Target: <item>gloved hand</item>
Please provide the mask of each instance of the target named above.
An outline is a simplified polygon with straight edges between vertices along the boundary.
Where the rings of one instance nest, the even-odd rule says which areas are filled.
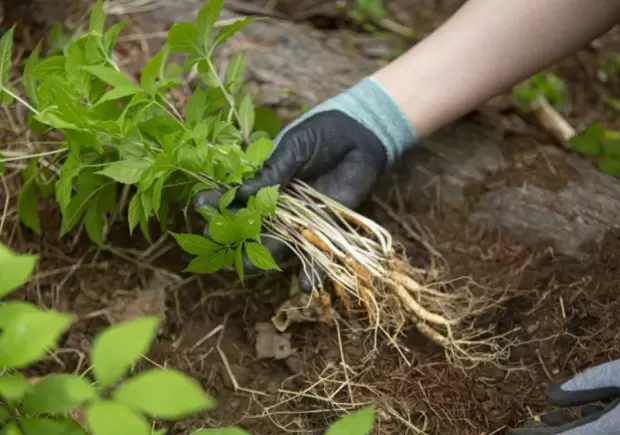
[[[559,412],[552,412],[541,418],[542,422],[527,421],[521,428],[508,430],[508,435],[620,435],[620,359],[593,367],[567,380],[552,384],[548,391],[548,397],[551,404],[562,407],[583,406],[581,417],[572,417]],[[600,401],[611,402],[604,406],[597,406],[591,404]]]
[[[353,87],[317,106],[283,129],[275,139],[272,153],[256,176],[238,188],[236,200],[243,203],[264,187],[280,184],[282,190],[294,178],[303,180],[320,192],[351,208],[356,208],[365,199],[382,170],[392,163],[405,149],[416,142],[415,131],[392,98],[374,78],[368,76]],[[263,242],[278,263],[289,254],[289,250],[282,242],[266,237]],[[216,205],[219,195],[212,191],[198,193],[194,202],[194,206]],[[300,289],[310,292],[313,286],[310,278],[302,273],[299,280]],[[243,267],[249,273],[257,271],[246,258]]]

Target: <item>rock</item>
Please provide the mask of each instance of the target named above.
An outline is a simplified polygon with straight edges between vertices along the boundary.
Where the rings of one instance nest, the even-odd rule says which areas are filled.
[[[256,324],[255,329],[257,331],[256,342],[255,346],[257,358],[262,359],[274,358],[275,359],[280,360],[288,358],[292,353],[292,347],[290,342],[291,334],[289,333],[278,333],[271,323],[265,323],[261,322]]]

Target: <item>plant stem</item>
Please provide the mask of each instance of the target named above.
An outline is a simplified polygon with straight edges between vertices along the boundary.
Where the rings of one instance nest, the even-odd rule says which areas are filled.
[[[38,115],[39,115],[39,111],[38,111],[34,108],[27,102],[17,95],[5,87],[4,86],[0,86],[0,91],[2,91],[9,95],[19,102],[27,108],[32,112]]]
[[[21,422],[14,408],[9,405],[7,400],[2,396],[0,394],[0,403],[10,416],[11,420],[15,423],[21,435],[28,435],[27,431],[26,431]]]

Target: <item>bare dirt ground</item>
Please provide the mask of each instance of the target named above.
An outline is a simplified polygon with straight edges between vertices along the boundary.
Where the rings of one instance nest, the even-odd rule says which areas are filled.
[[[370,402],[379,403],[377,434],[499,434],[523,420],[549,409],[543,394],[549,380],[570,375],[593,364],[620,357],[620,309],[617,291],[620,284],[620,228],[616,217],[620,211],[620,182],[600,174],[590,163],[555,146],[550,136],[518,117],[509,104],[494,104],[453,125],[411,152],[386,175],[361,210],[387,228],[406,247],[411,263],[427,268],[439,261],[410,236],[413,228],[446,259],[448,278],[470,277],[479,284],[507,292],[511,299],[486,320],[505,332],[517,328],[522,345],[514,349],[504,368],[481,366],[465,373],[448,366],[440,349],[412,331],[406,332],[407,362],[387,344],[370,360],[364,360],[371,345],[367,336],[318,324],[296,325],[289,330],[292,354],[284,359],[259,358],[260,354],[278,353],[278,338],[260,331],[256,323],[268,322],[276,307],[287,298],[293,269],[247,279],[244,286],[230,273],[190,277],[181,273],[188,260],[169,237],[163,236],[152,246],[138,236],[128,237],[124,221],[115,223],[105,249],[94,249],[82,232],[58,241],[60,214],[52,201],[41,205],[43,236],[37,237],[18,224],[15,207],[21,179],[17,168],[4,175],[9,197],[8,215],[0,239],[16,250],[42,254],[35,279],[19,296],[47,307],[76,313],[81,319],[65,336],[55,357],[32,369],[34,375],[58,370],[84,372],[89,366],[85,359],[94,335],[106,325],[141,314],[162,314],[166,323],[145,363],[176,367],[196,377],[218,402],[217,410],[169,427],[180,435],[200,426],[237,425],[256,435],[291,433],[320,434],[336,415]],[[603,102],[604,98],[618,93],[620,82],[612,77],[606,84],[597,80],[599,62],[620,51],[620,39],[613,33],[554,68],[568,83],[570,107],[565,115],[575,127],[598,119],[618,129],[617,113]],[[421,36],[440,23],[460,2],[392,0],[387,5],[402,25],[414,25]],[[135,13],[122,53],[128,59],[150,48],[148,39],[130,36],[164,30],[166,26]],[[322,14],[332,20],[317,38],[322,51],[336,37],[345,46],[348,33],[333,28],[340,19],[332,12]],[[14,140],[16,130],[5,116],[1,128],[6,141]],[[285,23],[283,29],[308,28],[306,23]],[[249,38],[230,41],[254,48],[251,33]],[[313,104],[314,94],[288,105]],[[260,63],[264,87],[269,69]],[[349,383],[342,378],[342,366],[348,367]],[[363,51],[350,49],[350,56],[361,57]],[[173,216],[178,227],[185,225],[181,216]],[[291,13],[286,4],[279,3],[281,13]],[[370,69],[375,61],[364,60],[359,63]],[[6,192],[0,192],[0,204],[4,204]],[[353,81],[356,72],[343,73]]]

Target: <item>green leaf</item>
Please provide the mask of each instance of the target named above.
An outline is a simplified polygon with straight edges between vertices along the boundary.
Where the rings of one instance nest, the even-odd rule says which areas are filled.
[[[325,435],[366,435],[370,434],[374,425],[375,406],[369,406],[341,418],[329,427]]]
[[[259,239],[261,228],[261,216],[256,210],[246,209],[241,209],[235,214],[234,219],[235,225],[238,233],[237,240],[254,239]]]
[[[33,68],[32,73],[33,77],[39,80],[42,80],[56,75],[61,76],[65,73],[65,68],[66,60],[64,56],[60,56],[51,56],[44,59]]]
[[[232,56],[226,71],[226,80],[225,82],[226,86],[233,95],[240,91],[244,82],[245,58],[244,52],[240,51]]]
[[[103,35],[104,31],[105,21],[105,14],[102,1],[98,0],[92,8],[89,23],[89,28],[90,32],[92,32]]]
[[[5,161],[4,163],[5,156],[0,151],[0,175],[4,173],[5,171]]]
[[[51,311],[41,311],[25,313],[7,326],[0,335],[0,368],[22,368],[43,358],[49,350],[56,346],[58,340],[73,320],[73,316]]]
[[[210,36],[214,25],[220,14],[224,4],[224,0],[209,0],[200,8],[197,18],[197,26],[199,33],[199,39],[205,48],[209,46]]]
[[[38,259],[38,255],[27,255],[19,254],[14,252],[4,245],[0,244],[0,270],[5,271],[11,271],[11,273],[0,273],[0,298],[7,296],[10,293],[28,282],[36,266]]]
[[[105,94],[97,101],[97,105],[109,101],[117,100],[125,97],[134,95],[139,94],[144,92],[144,90],[138,86],[134,85],[122,85],[113,89]]]
[[[61,414],[72,410],[82,404],[97,397],[96,389],[86,380],[80,376],[63,373],[58,373],[47,376],[32,387],[25,396],[21,408],[23,412],[34,414]]]
[[[254,109],[251,95],[247,94],[243,99],[240,104],[239,109],[239,118],[240,127],[245,136],[245,137],[249,137],[254,127]]]
[[[0,40],[0,86],[2,87],[6,86],[13,66],[12,60],[13,50],[13,42],[15,25],[5,33]]]
[[[21,221],[29,228],[37,234],[41,233],[39,213],[38,211],[39,205],[37,195],[37,187],[36,178],[31,178],[23,185],[18,198],[18,214]]]
[[[242,283],[243,283],[245,270],[243,262],[243,244],[239,244],[236,249],[235,254],[234,262],[235,266],[235,269]]]
[[[96,337],[91,353],[91,361],[94,367],[94,374],[102,387],[109,387],[120,379],[138,360],[143,354],[147,352],[156,333],[159,323],[159,318],[151,316],[147,316],[131,321],[113,325]]]
[[[187,272],[201,274],[210,274],[216,272],[229,264],[225,249],[220,250],[209,254],[201,255],[193,259],[184,271]]]
[[[272,150],[273,144],[271,140],[264,138],[260,138],[249,145],[245,153],[245,159],[255,167],[260,167],[269,156]]]
[[[265,187],[259,190],[255,196],[254,207],[256,210],[262,214],[267,214],[274,215],[275,213],[277,203],[279,196],[279,191],[280,185],[275,185],[273,186]]]
[[[220,197],[219,202],[219,207],[222,212],[227,209],[227,208],[234,200],[238,189],[237,187],[233,187],[227,191]]]
[[[140,221],[142,214],[143,216],[143,211],[142,202],[140,196],[142,196],[138,193],[132,197],[129,203],[128,212],[128,221],[130,233],[131,234]]]
[[[216,403],[202,389],[199,383],[190,377],[178,371],[170,369],[154,369],[137,375],[124,383],[115,391],[114,396],[115,401],[134,409],[145,413],[153,418],[162,419],[181,419],[197,412],[213,408]]]
[[[196,431],[191,433],[191,435],[250,435],[249,433],[240,429],[236,428],[217,428],[215,429],[204,429]]]
[[[603,142],[603,155],[614,158],[620,158],[620,136],[617,134],[608,134],[609,137],[605,138]],[[606,132],[609,133],[611,132]]]
[[[104,35],[103,39],[104,47],[108,54],[108,56],[116,44],[119,36],[122,31],[129,23],[126,21],[124,22],[120,22],[115,24],[108,29]]]
[[[238,240],[238,229],[233,218],[220,215],[214,216],[210,222],[209,231],[211,238],[215,241],[222,244],[229,244]]]
[[[83,67],[83,69],[101,80],[108,84],[116,87],[123,86],[129,86],[134,84],[127,75],[110,67],[102,65],[95,65],[93,66],[87,66]]]
[[[28,58],[24,68],[23,79],[23,83],[26,95],[31,102],[35,104],[38,103],[37,81],[32,72],[35,67],[40,61],[40,44],[39,42]]]
[[[205,111],[207,104],[205,91],[197,87],[192,96],[188,100],[185,107],[185,119],[189,125],[194,125],[200,122],[204,118]]]
[[[96,174],[104,175],[122,184],[134,184],[138,183],[147,170],[153,165],[153,160],[146,158],[137,158],[133,159],[120,160],[109,165]]]
[[[3,375],[0,376],[0,397],[12,402],[20,400],[31,386],[23,375],[19,373]]]
[[[190,22],[177,22],[169,29],[167,41],[171,51],[176,52],[194,54],[199,54],[201,50],[199,44],[199,31],[195,24]]]
[[[266,132],[273,139],[280,131],[282,127],[281,122],[276,112],[266,107],[256,107],[255,110],[255,129],[260,130]]]
[[[213,218],[215,216],[219,213],[217,209],[214,207],[205,205],[198,208],[197,211],[206,221],[210,222]]]
[[[212,47],[209,49],[211,50],[220,45],[225,43],[229,38],[244,28],[248,24],[253,21],[253,17],[247,17],[245,18],[234,22],[221,28],[217,34],[215,38]]]
[[[26,434],[39,435],[89,435],[74,420],[67,418],[61,418],[54,420],[37,417],[26,417],[21,420],[21,424]]]
[[[254,242],[246,242],[245,247],[247,256],[251,263],[256,267],[263,270],[280,270],[279,266],[276,263],[271,254],[265,247],[258,243]]]
[[[204,236],[192,234],[179,234],[170,232],[182,249],[186,252],[193,255],[202,255],[211,254],[221,248],[221,246],[206,238]]]
[[[150,428],[145,418],[127,407],[120,404],[109,401],[100,401],[92,404],[86,410],[86,421],[93,435],[150,435]]]
[[[155,91],[155,85],[156,81],[163,73],[163,69],[167,56],[167,47],[165,46],[153,57],[152,57],[142,70],[141,81],[141,85],[146,91],[151,93]]]
[[[86,211],[84,222],[87,234],[92,242],[99,246],[103,245],[104,240],[105,220],[105,214],[98,209],[96,202],[89,207]]]
[[[30,303],[14,300],[13,300],[0,304],[0,330],[5,328],[12,322],[16,319],[23,315],[29,313],[42,311],[34,305]],[[1,263],[0,267],[2,267]]]
[[[604,157],[598,160],[598,165],[599,169],[603,172],[607,174],[612,176],[616,176],[620,175],[620,158]]]
[[[61,225],[61,231],[60,236],[61,238],[75,227],[84,213],[88,204],[102,187],[101,185],[100,187],[93,190],[87,189],[81,190],[77,195],[72,198],[63,213]]]
[[[600,156],[602,153],[602,145],[605,134],[605,128],[599,123],[593,123],[587,127],[584,131],[570,139],[570,144],[575,151],[590,156]]]

